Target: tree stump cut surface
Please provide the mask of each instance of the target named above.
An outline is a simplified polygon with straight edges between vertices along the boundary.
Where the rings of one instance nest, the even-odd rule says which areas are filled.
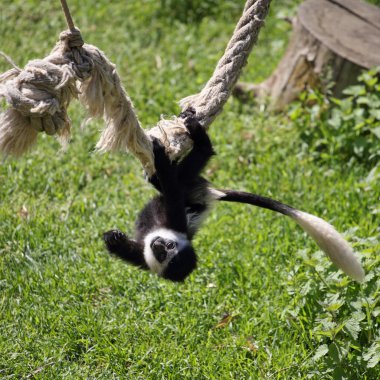
[[[380,65],[380,8],[357,0],[309,0],[299,6],[298,16],[301,24],[307,30],[327,47],[335,53],[343,58],[352,62],[359,66],[369,69]]]
[[[342,94],[343,89],[355,82],[362,69],[369,69],[376,66],[380,66],[380,8],[358,0],[307,0],[299,6],[297,17],[293,21],[293,32],[286,51],[274,72],[264,82],[257,84],[240,83],[236,86],[234,94],[245,101],[248,93],[258,98],[270,97],[272,109],[281,109],[297,97],[307,87],[322,87],[334,81],[333,94],[338,97]]]

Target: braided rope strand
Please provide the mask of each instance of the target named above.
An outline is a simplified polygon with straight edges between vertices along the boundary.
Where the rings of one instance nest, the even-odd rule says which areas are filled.
[[[198,119],[203,126],[208,127],[216,117],[222,110],[231,93],[233,88],[236,83],[252,49],[258,38],[259,32],[268,13],[271,0],[247,0],[243,13],[235,29],[232,37],[228,44],[224,54],[218,63],[212,76],[200,93],[185,98],[180,101],[180,105],[183,111],[190,106],[195,109]]]
[[[71,32],[75,30],[75,26],[66,0],[60,0],[61,2],[62,9],[64,13],[67,23],[68,26]]]

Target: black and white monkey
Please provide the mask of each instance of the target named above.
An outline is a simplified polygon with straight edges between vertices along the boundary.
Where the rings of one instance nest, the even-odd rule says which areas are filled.
[[[266,197],[241,191],[213,189],[200,173],[214,153],[211,142],[205,130],[198,122],[194,111],[190,109],[181,114],[193,143],[192,151],[179,163],[171,162],[165,152],[164,146],[157,140],[153,141],[154,156],[156,172],[149,180],[160,193],[147,204],[140,213],[135,226],[135,238],[131,239],[119,230],[108,231],[103,236],[108,251],[133,265],[153,272],[166,279],[181,283],[196,268],[197,258],[191,242],[215,200],[244,203],[272,210],[292,218],[309,234],[337,266],[357,281],[363,281],[364,272],[349,245],[331,225],[322,219]]]

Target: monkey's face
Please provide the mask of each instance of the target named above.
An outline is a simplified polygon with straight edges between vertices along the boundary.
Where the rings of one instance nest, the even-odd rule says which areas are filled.
[[[160,236],[157,236],[152,239],[150,246],[152,250],[154,256],[159,263],[164,263],[168,258],[173,257],[178,253],[178,245],[177,241],[169,239],[166,239]]]
[[[177,282],[181,282],[196,268],[196,255],[190,243],[184,235],[170,230],[160,229],[149,234],[145,239],[144,257],[147,265],[151,271],[166,279]]]

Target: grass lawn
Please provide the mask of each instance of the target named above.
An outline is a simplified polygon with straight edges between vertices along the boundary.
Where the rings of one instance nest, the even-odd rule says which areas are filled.
[[[286,114],[271,114],[263,107],[248,106],[231,99],[210,130],[217,154],[205,174],[216,186],[246,190],[273,197],[329,220],[350,240],[361,258],[367,274],[366,283],[359,285],[337,271],[317,249],[316,245],[292,221],[265,210],[234,204],[221,204],[217,206],[194,241],[199,257],[199,268],[184,285],[173,284],[137,270],[106,254],[101,239],[102,232],[117,227],[131,234],[138,211],[155,191],[144,181],[140,163],[130,154],[98,154],[93,151],[103,123],[94,121],[82,131],[79,126],[85,115],[77,104],[72,104],[73,138],[68,150],[64,153],[53,138],[41,134],[36,148],[21,159],[3,161],[0,166],[0,379],[375,379],[380,378],[378,362],[380,355],[379,255],[380,171],[364,165],[331,159],[323,164],[312,159]],[[115,63],[144,127],[154,126],[161,114],[171,115],[179,113],[177,101],[200,90],[209,77],[233,30],[244,2],[228,0],[209,9],[210,0],[202,2],[193,10],[182,6],[186,1],[154,0],[106,1],[70,0],[71,10],[86,42],[98,46]],[[66,25],[58,1],[2,0],[0,11],[0,48],[22,67],[29,59],[46,56]],[[242,79],[260,81],[270,74],[283,53],[291,27],[280,17],[292,15],[298,0],[279,0],[274,2],[268,19]],[[0,73],[10,68],[6,62],[0,60]]]

